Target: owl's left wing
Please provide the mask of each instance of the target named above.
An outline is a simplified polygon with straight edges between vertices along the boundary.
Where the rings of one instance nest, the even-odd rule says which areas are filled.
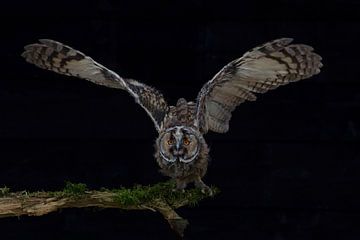
[[[255,101],[256,97],[253,93],[263,93],[283,85],[303,79],[307,78],[319,73],[322,66],[321,57],[317,54],[313,52],[313,48],[309,46],[301,44],[293,44],[289,45],[293,40],[289,38],[282,38],[264,44],[254,48],[246,53],[240,58],[229,63],[208,82],[203,87],[198,95],[197,101],[196,118],[195,123],[204,134],[209,130],[220,133],[228,132],[229,126],[229,122],[231,117],[231,113],[237,106],[245,101]]]
[[[160,131],[162,124],[162,122],[168,110],[168,106],[162,94],[156,89],[145,84],[132,79],[126,79],[119,76],[119,75],[103,66],[81,52],[59,42],[48,39],[41,39],[39,43],[32,44],[25,46],[25,50],[22,54],[26,61],[44,69],[50,70],[63,75],[73,76],[87,80],[96,84],[112,88],[122,89],[127,91],[134,97],[136,102],[146,111],[153,121],[157,130]]]

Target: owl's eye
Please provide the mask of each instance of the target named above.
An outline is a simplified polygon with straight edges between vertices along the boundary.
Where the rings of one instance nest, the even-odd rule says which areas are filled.
[[[183,142],[185,145],[189,145],[190,144],[190,140],[186,138],[185,138]]]
[[[173,145],[174,144],[174,140],[173,139],[169,139],[167,142],[168,145]]]

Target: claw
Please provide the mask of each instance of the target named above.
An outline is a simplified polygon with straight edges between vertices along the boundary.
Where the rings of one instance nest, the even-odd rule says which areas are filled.
[[[207,186],[206,186],[202,188],[201,187],[201,192],[204,194],[206,194],[210,196],[213,196],[213,192],[211,188]]]
[[[177,192],[184,193],[185,191],[185,189],[174,188],[173,190],[172,188],[172,192]]]
[[[201,192],[204,194],[206,194],[210,196],[214,196],[212,195],[214,194],[211,188],[209,187],[199,178],[200,179],[198,179],[194,182],[196,187],[201,189]]]

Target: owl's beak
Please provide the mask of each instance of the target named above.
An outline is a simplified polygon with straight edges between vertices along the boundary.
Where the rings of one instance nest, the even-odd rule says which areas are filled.
[[[180,148],[180,147],[182,140],[183,135],[180,130],[181,129],[177,129],[176,133],[174,135],[176,142],[176,150],[179,150]]]
[[[179,150],[180,148],[180,141],[177,141],[176,144],[176,150]]]

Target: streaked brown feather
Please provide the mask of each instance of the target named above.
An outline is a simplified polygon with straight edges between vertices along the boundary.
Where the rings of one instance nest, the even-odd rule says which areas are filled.
[[[59,42],[48,39],[42,39],[37,43],[31,44],[24,47],[25,50],[22,54],[26,61],[39,67],[45,69],[61,74],[81,78],[97,84],[112,88],[122,89],[127,91],[134,97],[136,102],[139,103],[152,119],[158,131],[162,128],[163,119],[168,111],[168,106],[163,96],[158,90],[135,80],[122,78],[117,74],[98,63],[88,56],[81,52]]]
[[[217,132],[224,132],[228,130],[231,113],[238,105],[245,101],[253,101],[257,99],[254,93],[263,93],[289,83],[298,81],[312,76],[319,73],[322,66],[321,57],[317,54],[313,52],[313,48],[307,45],[301,44],[295,44],[289,45],[293,40],[289,38],[282,38],[258,46],[247,52],[240,58],[229,63],[208,82],[203,87],[198,95],[196,124],[204,133],[210,130]],[[227,107],[214,107],[213,100]]]

